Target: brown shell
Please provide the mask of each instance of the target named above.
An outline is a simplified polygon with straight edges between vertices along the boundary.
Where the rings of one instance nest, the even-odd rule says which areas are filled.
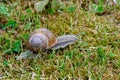
[[[57,44],[57,40],[54,34],[49,30],[45,28],[40,28],[35,30],[30,34],[29,40],[30,39],[33,35],[37,34],[41,34],[46,36],[48,41],[47,44],[48,42],[47,47],[43,47],[46,49],[49,49],[50,48],[56,44]],[[38,51],[42,49],[39,47],[37,47],[37,48],[30,45],[29,41],[28,42],[30,50],[37,52]]]

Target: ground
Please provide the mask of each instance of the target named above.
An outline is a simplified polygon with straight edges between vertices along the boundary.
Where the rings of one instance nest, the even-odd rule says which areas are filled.
[[[113,6],[109,6],[109,9],[99,13],[100,12],[89,10],[84,10],[80,5],[76,4],[72,11],[63,10],[62,12],[58,12],[50,13],[46,10],[41,13],[37,13],[34,11],[32,6],[30,6],[23,8],[22,3],[23,2],[15,2],[11,1],[10,3],[3,3],[9,10],[9,18],[7,13],[1,13],[0,20],[0,79],[4,80],[9,79],[7,80],[13,79],[18,80],[16,79],[26,80],[30,79],[37,80],[41,79],[41,80],[45,79],[47,80],[52,79],[50,80],[58,79],[62,80],[63,79],[74,80],[72,79],[78,80],[76,79],[85,80],[120,80],[120,8],[119,4],[113,4]],[[22,60],[19,61],[15,60],[15,56],[19,55],[20,53],[25,51],[28,50],[27,43],[27,41],[31,32],[35,29],[40,28],[40,27],[44,27],[50,30],[57,36],[59,36],[67,34],[77,34],[79,39],[75,44],[67,46],[66,48],[52,51],[53,50],[49,50],[46,52],[38,52],[39,56],[32,59]],[[46,54],[41,54],[44,53]]]

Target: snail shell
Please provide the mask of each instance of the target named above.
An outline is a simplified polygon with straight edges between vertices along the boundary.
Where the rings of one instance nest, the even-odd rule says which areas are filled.
[[[28,42],[30,50],[37,52],[37,51],[42,50],[48,49],[52,47],[57,44],[57,40],[55,36],[52,32],[47,29],[43,28],[39,28],[39,29],[34,30],[31,34]]]

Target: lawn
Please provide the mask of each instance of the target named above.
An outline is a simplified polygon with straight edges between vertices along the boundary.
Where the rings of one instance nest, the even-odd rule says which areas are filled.
[[[55,3],[54,0],[50,0],[46,5],[42,11],[38,12],[35,10],[33,5],[37,2],[32,1],[28,1],[18,0],[19,1],[12,0],[8,1],[6,0],[2,0],[0,3],[0,79],[3,80],[45,80],[82,80],[120,80],[120,0],[112,0],[117,2],[98,0],[93,0],[89,1],[85,0],[74,0],[64,1],[56,0],[61,2],[61,4]],[[54,33],[56,37],[64,35],[71,34],[78,35],[76,36],[80,39],[74,44],[66,47],[62,49],[54,50],[41,51],[37,52],[38,56],[31,59],[16,60],[14,56],[18,56],[22,52],[29,50],[27,41],[31,32],[36,29],[40,28],[42,27],[46,28],[50,30]],[[50,8],[51,4],[56,7]],[[52,1],[54,2],[54,4],[53,5]],[[64,4],[64,8],[63,6],[62,4]]]

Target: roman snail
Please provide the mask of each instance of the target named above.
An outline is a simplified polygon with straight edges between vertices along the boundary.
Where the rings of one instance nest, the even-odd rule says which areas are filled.
[[[76,35],[66,35],[60,36],[56,38],[56,36],[49,30],[45,28],[41,28],[34,30],[30,35],[28,42],[28,44],[30,51],[22,53],[21,55],[23,56],[24,53],[25,55],[31,52],[31,51],[36,52],[38,52],[40,50],[45,50],[50,49],[55,50],[61,48],[63,48],[70,44],[74,44],[78,39]]]

